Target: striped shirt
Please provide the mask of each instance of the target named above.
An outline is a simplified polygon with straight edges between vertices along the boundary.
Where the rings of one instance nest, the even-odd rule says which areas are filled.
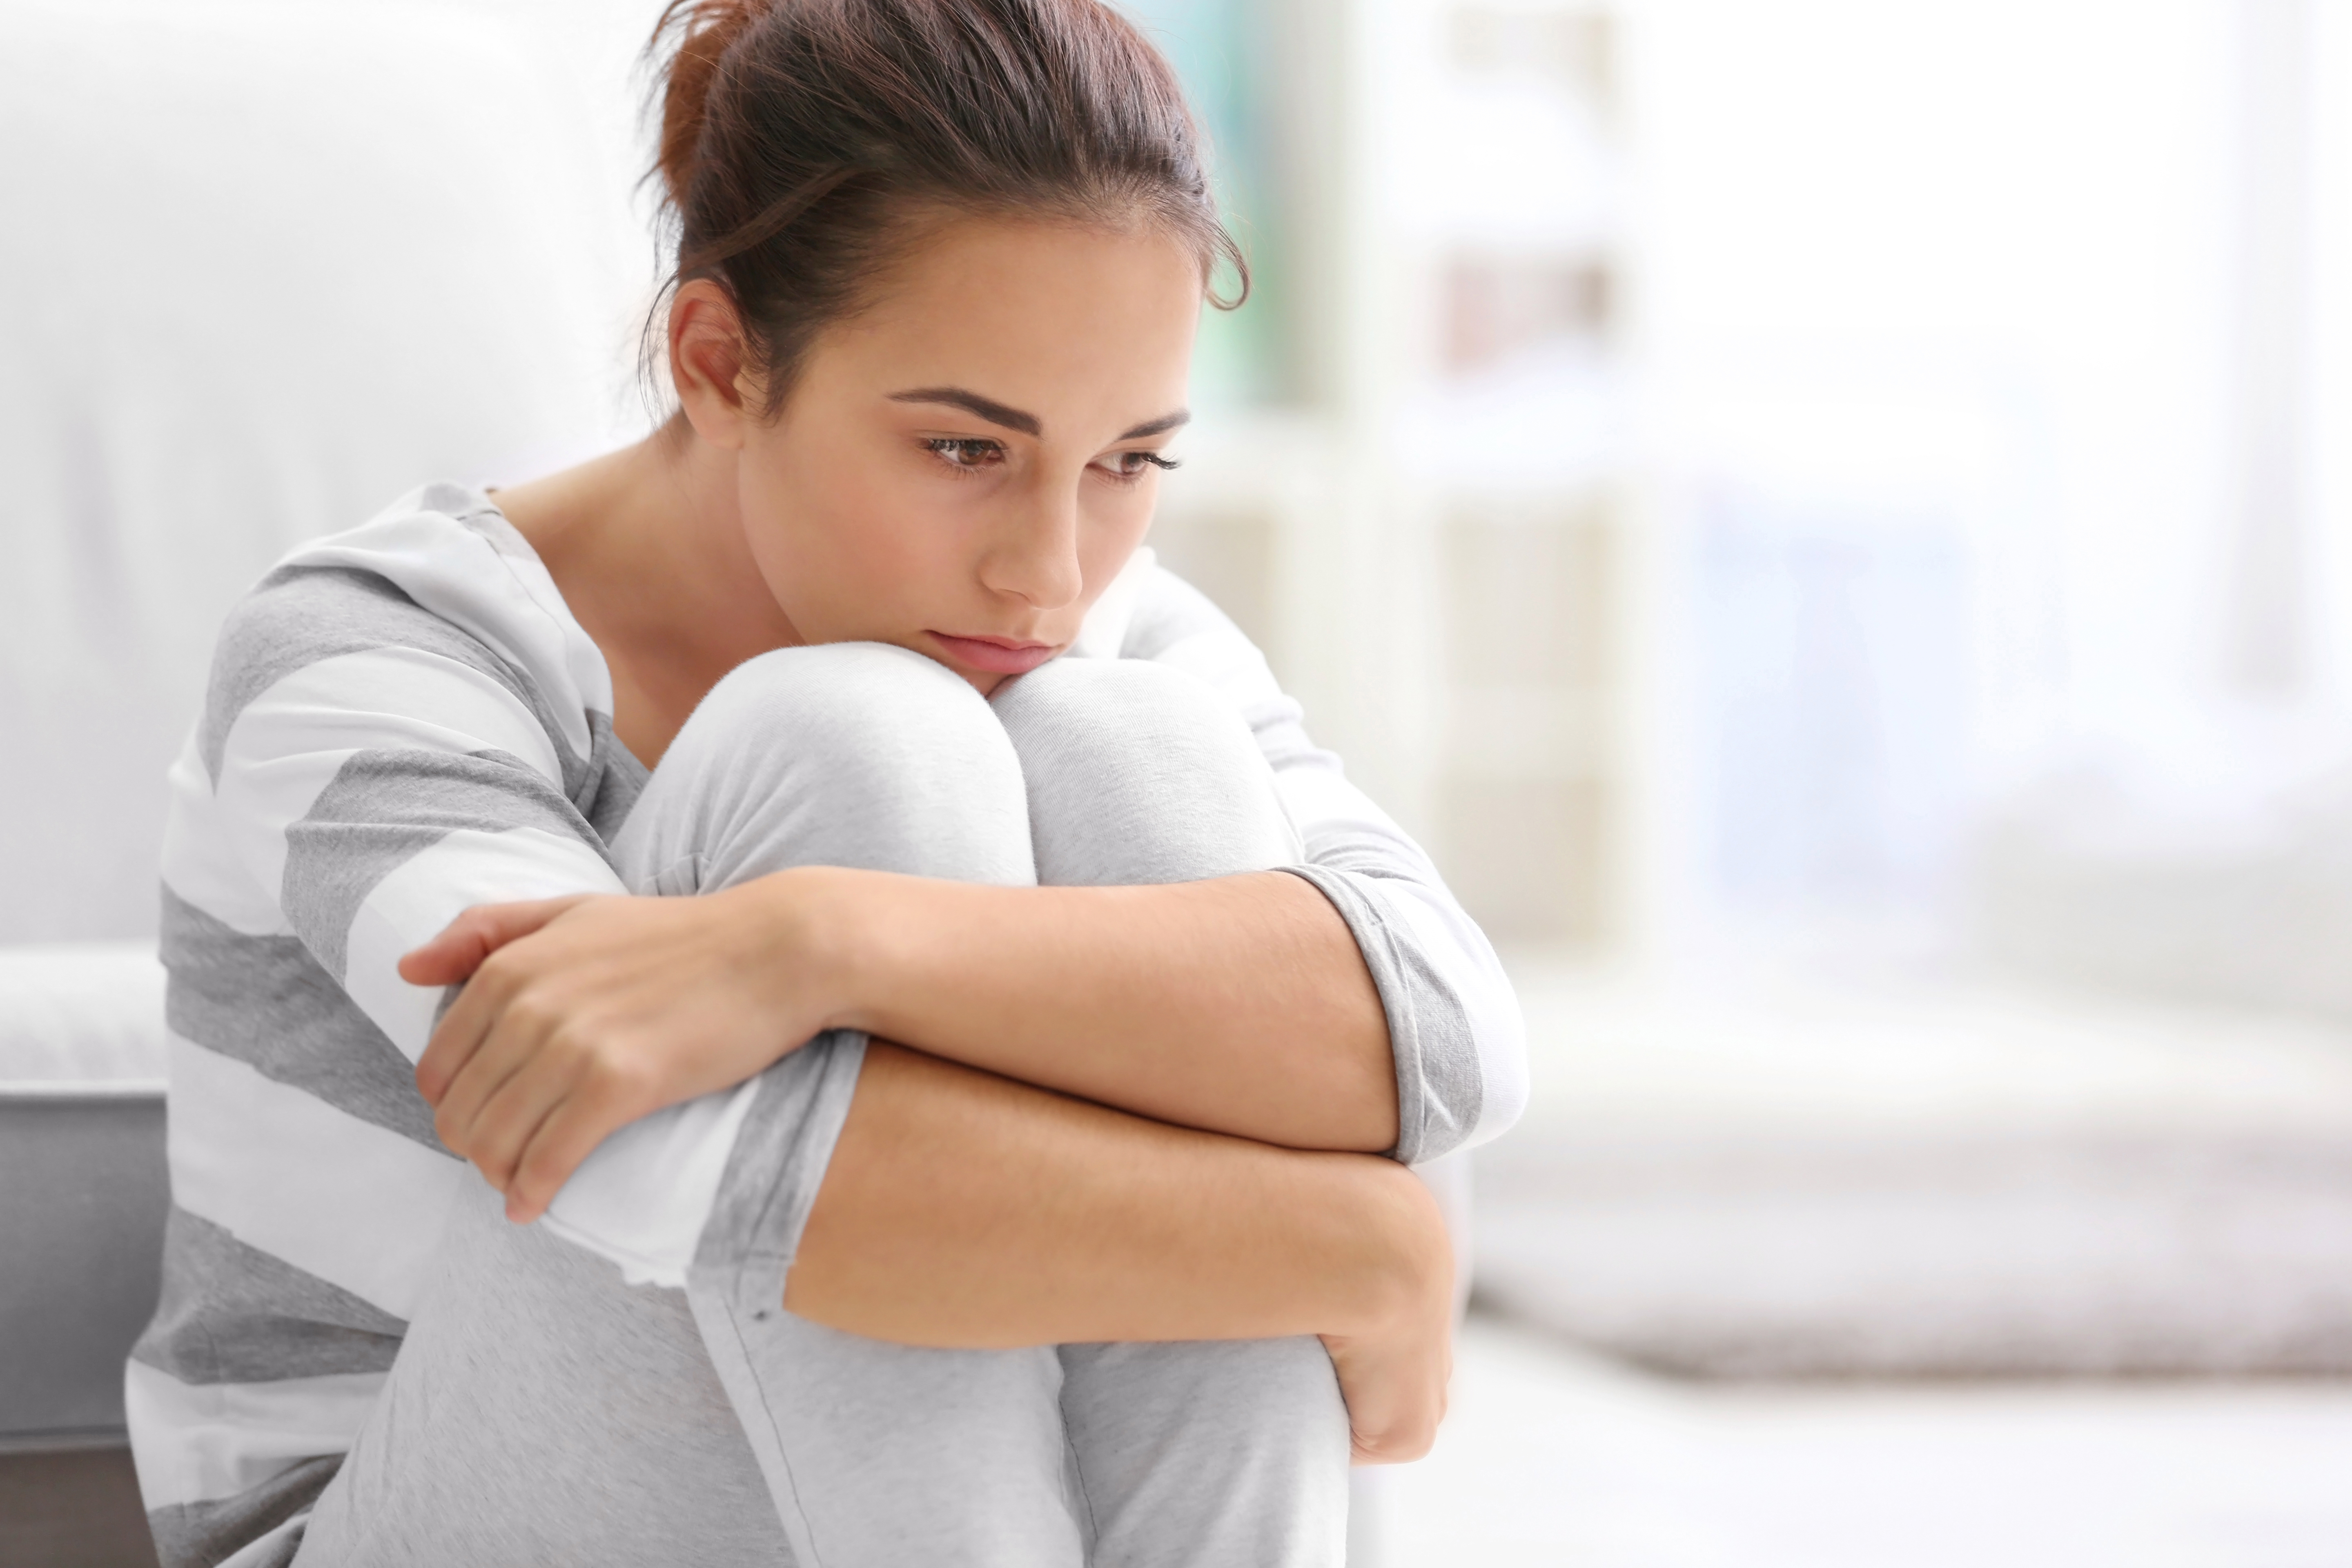
[[[530,548],[482,493],[444,483],[415,491],[362,527],[297,549],[260,582],[225,624],[199,721],[173,768],[163,874],[163,955],[168,970],[171,1208],[160,1306],[126,1368],[127,1407],[142,1489],[166,1567],[289,1561],[305,1515],[362,1425],[403,1338],[464,1167],[440,1145],[413,1077],[444,994],[400,981],[395,961],[474,904],[622,889],[605,847],[646,783],[646,770],[614,736],[610,673]],[[1520,1021],[1499,964],[1417,847],[1314,745],[1258,652],[1209,601],[1140,552],[1092,612],[1070,657],[1140,657],[1189,669],[1228,695],[1253,728],[1307,848],[1299,871],[1329,897],[1355,934],[1383,999],[1398,1065],[1402,1159],[1417,1163],[1495,1134],[1517,1117],[1526,1094]],[[721,1095],[702,1110],[673,1109],[665,1137],[616,1135],[564,1192],[545,1224],[644,1277],[677,1282],[740,1120]],[[678,1198],[647,1208],[648,1172]],[[595,1178],[618,1160],[637,1166],[630,1181]]]

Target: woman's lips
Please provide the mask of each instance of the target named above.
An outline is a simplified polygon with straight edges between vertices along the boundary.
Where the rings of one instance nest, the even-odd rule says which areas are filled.
[[[1057,650],[1055,645],[1007,639],[961,637],[931,630],[929,634],[958,662],[976,670],[996,674],[1017,675],[1028,672],[1051,659]]]

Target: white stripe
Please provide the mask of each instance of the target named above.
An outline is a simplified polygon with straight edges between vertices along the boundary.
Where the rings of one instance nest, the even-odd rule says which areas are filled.
[[[591,746],[584,709],[610,711],[611,680],[600,651],[571,616],[551,579],[522,537],[494,510],[480,518],[478,530],[439,512],[412,510],[422,491],[404,499],[361,528],[303,546],[285,559],[290,563],[345,566],[385,577],[425,609],[488,644],[524,671],[554,709],[571,748],[584,761]]]
[[[321,715],[332,713],[336,723],[352,725],[354,744],[383,744],[363,740],[373,721],[390,718],[404,732],[418,723],[463,738],[448,749],[469,751],[495,748],[520,758],[560,790],[564,772],[552,742],[532,710],[504,684],[471,666],[421,649],[390,646],[320,660],[285,677],[259,697],[257,702],[297,718],[302,734],[320,734]]]
[[[170,1039],[170,1087],[167,1144],[174,1200],[180,1206],[228,1230],[244,1242],[357,1295],[397,1318],[409,1318],[420,1295],[460,1180],[473,1179],[463,1163],[173,1035]]]
[[[682,1289],[726,1169],[740,1124],[756,1097],[761,1080],[755,1077],[732,1089],[709,1094],[651,1114],[619,1130],[600,1145],[560,1190],[543,1221],[551,1231],[620,1265],[627,1284],[650,1283]]]
[[[288,827],[306,816],[343,763],[356,751],[383,749],[419,750],[457,755],[495,749],[513,753],[561,791],[562,771],[550,739],[528,709],[497,681],[455,661],[409,648],[380,648],[323,659],[290,673],[251,701],[235,721],[224,747],[217,797],[224,823],[233,826],[245,868],[266,889],[281,888]]]
[[[163,880],[181,900],[242,933],[257,936],[287,934],[287,928],[271,887],[265,889],[236,858],[209,773],[205,769],[195,735],[191,735],[167,774],[170,794],[162,858]]]
[[[148,1510],[234,1497],[260,1485],[301,1458],[347,1452],[380,1394],[387,1374],[377,1373],[296,1378],[260,1384],[191,1384],[134,1360],[125,1373],[125,1412],[144,1506]]]
[[[373,889],[355,915],[346,942],[345,987],[352,997],[412,1061],[420,1058],[428,1041],[442,988],[414,986],[399,979],[395,967],[399,957],[427,942],[467,909],[479,904],[526,900],[578,893],[619,893],[625,890],[608,864],[581,840],[530,826],[497,832],[456,830],[394,869]]]

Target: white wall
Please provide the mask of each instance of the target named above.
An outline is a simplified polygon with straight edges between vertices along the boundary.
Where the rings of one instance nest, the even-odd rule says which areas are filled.
[[[1654,525],[1643,625],[1647,929],[1662,942],[1725,916],[1724,835],[1780,833],[1818,874],[1783,877],[1762,910],[1784,926],[1801,907],[1913,905],[1933,925],[1980,806],[2101,737],[2155,753],[2201,751],[2250,704],[2325,729],[2348,666],[2342,441],[2312,440],[2314,483],[2250,487],[2249,407],[2310,418],[2310,390],[2261,360],[2259,307],[2273,300],[2247,236],[2318,192],[2312,311],[2326,329],[2315,386],[2344,404],[2345,96],[2347,7],[2294,0],[1636,1],[1627,6],[1639,425]],[[2288,582],[2315,650],[2302,679],[2256,693],[2232,674],[2232,623],[2243,624],[2250,538],[2262,531],[2293,538],[2315,565]],[[1787,557],[1781,597],[1794,604],[1810,561],[1851,562],[1830,598],[1850,623],[1844,652],[1822,645],[1827,611],[1772,623],[1768,598],[1720,592],[1724,540]],[[2300,68],[2318,109],[2309,185],[2279,174],[2276,137],[2247,106]],[[1782,802],[1743,800],[1738,731],[1779,700]],[[1761,616],[1748,668],[1780,664],[1786,679],[1727,688],[1720,645],[1741,612]],[[2325,58],[2250,54],[2248,40],[2310,22]],[[2300,495],[2295,516],[2250,515],[2248,496]],[[1880,841],[1855,848],[1859,819]]]
[[[353,526],[427,479],[507,479],[602,447],[644,420],[631,374],[653,249],[630,205],[625,99],[614,96],[628,31],[583,31],[582,12],[353,1],[325,8],[253,0],[133,0],[99,9],[56,0],[7,0],[0,22],[13,44],[0,63],[0,451],[10,485],[0,524],[0,941],[134,936],[153,929],[164,767],[196,716],[218,620],[270,562],[298,540]]]

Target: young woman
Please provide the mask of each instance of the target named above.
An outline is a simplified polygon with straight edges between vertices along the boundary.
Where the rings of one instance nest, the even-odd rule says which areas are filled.
[[[1523,1096],[1517,1014],[1491,952],[1410,840],[1348,784],[1231,623],[1141,551],[1212,264],[1225,255],[1181,97],[1162,60],[1098,0],[704,0],[672,6],[660,170],[680,226],[666,344],[679,413],[640,446],[495,496],[436,484],[281,563],[230,619],[175,788],[165,868],[174,1191],[162,1304],[127,1373],[141,1480],[167,1564],[770,1562],[817,1564],[1338,1563],[1349,1459],[1417,1456],[1443,1405],[1451,1279],[1441,1219],[1407,1168],[1507,1125]]]

